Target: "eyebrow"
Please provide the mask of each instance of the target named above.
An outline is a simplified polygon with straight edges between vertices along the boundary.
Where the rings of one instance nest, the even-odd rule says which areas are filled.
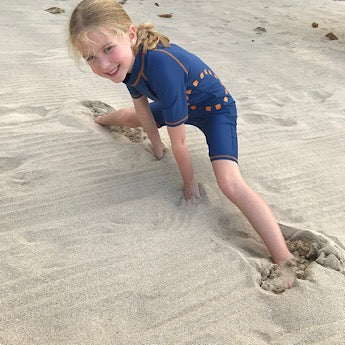
[[[114,45],[114,43],[112,42],[110,42],[102,46],[101,50],[102,50],[108,46],[110,45]],[[83,55],[83,58],[86,59],[92,56],[94,56],[94,54],[89,54],[87,55]]]
[[[94,55],[83,55],[83,59],[87,60],[89,58],[93,56]]]

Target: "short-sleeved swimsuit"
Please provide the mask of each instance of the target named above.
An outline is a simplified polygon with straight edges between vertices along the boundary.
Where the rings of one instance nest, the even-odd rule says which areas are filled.
[[[172,127],[178,126],[184,123],[193,125],[199,128],[205,135],[209,150],[210,160],[226,159],[238,162],[238,149],[236,129],[237,121],[237,115],[235,101],[220,81],[216,74],[202,61],[195,55],[172,43],[170,47],[159,46],[155,49],[147,51],[145,55],[140,51],[136,57],[131,73],[124,81],[132,97],[138,98],[144,95],[152,100],[150,107],[158,127],[166,125]]]

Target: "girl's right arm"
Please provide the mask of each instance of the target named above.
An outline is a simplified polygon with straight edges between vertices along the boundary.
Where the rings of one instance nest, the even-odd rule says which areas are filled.
[[[184,195],[185,199],[190,200],[195,197],[200,199],[200,194],[198,185],[194,178],[193,168],[185,138],[185,124],[180,125],[175,127],[168,127],[168,133],[171,141],[171,145],[173,153],[181,174],[183,180],[184,186]]]
[[[147,134],[148,137],[151,142],[151,153],[159,160],[163,158],[166,149],[165,146],[161,140],[158,129],[150,108],[147,97],[143,96],[139,98],[133,99],[134,107],[135,107],[136,115],[140,123]]]

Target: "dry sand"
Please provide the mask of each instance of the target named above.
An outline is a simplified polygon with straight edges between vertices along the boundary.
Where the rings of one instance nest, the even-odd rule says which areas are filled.
[[[263,244],[243,217],[218,191],[211,169],[203,136],[194,128],[188,127],[188,139],[197,178],[202,188],[202,199],[197,204],[181,205],[181,179],[170,151],[162,162],[154,161],[145,150],[145,141],[140,132],[124,133],[138,142],[132,143],[121,131],[113,132],[94,124],[92,116],[103,109],[102,102],[117,108],[130,105],[130,98],[124,85],[116,85],[77,68],[66,52],[66,24],[77,0],[17,0],[0,2],[1,49],[0,54],[0,213],[0,345],[7,345],[114,345],[184,345],[345,344],[345,280],[343,259],[345,250],[345,2],[328,0],[250,1],[160,1],[157,7],[154,2],[129,0],[124,6],[136,22],[150,19],[175,42],[200,55],[217,73],[236,99],[239,113],[238,126],[241,170],[247,181],[271,206],[291,247],[304,263],[294,288],[279,294],[262,289],[274,289],[271,280],[276,271]],[[52,14],[44,10],[54,6],[64,8],[64,13]],[[324,36],[331,31],[340,39],[332,41]],[[173,13],[171,18],[157,17],[165,13]],[[168,144],[166,131],[160,132]]]

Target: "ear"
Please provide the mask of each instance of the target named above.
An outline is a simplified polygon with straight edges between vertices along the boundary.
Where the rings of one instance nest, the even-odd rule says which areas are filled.
[[[137,41],[137,29],[135,25],[130,25],[128,32],[129,37],[131,46],[133,48],[135,45]]]

